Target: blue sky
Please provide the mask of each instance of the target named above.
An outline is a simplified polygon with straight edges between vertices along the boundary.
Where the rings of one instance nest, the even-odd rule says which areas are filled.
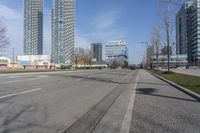
[[[90,43],[95,42],[101,42],[105,45],[107,41],[114,40],[123,39],[128,43],[129,53],[129,59],[130,63],[140,63],[140,62],[145,52],[146,45],[140,43],[143,41],[148,41],[150,38],[152,27],[159,21],[158,4],[158,0],[76,0],[76,46],[90,47]],[[17,55],[23,54],[22,47],[23,49],[23,0],[0,0],[0,16],[5,23],[8,29],[8,36],[10,39],[11,46],[8,48],[8,52],[4,52],[4,54],[11,55],[13,46]],[[51,12],[52,0],[45,0],[44,25],[44,54],[50,54],[51,46]]]

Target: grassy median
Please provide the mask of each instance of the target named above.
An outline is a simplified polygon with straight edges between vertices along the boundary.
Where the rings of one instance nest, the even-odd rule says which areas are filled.
[[[199,94],[200,94],[200,77],[187,75],[183,74],[180,74],[172,72],[167,72],[159,71],[153,70],[155,71],[150,71],[152,72],[169,80],[177,84],[186,88]]]

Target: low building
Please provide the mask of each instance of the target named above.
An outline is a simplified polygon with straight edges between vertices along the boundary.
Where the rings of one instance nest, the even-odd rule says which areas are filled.
[[[11,60],[10,67],[13,69],[23,69],[24,68],[20,63],[19,61],[13,62]]]
[[[92,61],[84,63],[84,61],[80,60],[76,63],[78,64],[74,64],[73,67],[76,68],[80,68],[78,69],[85,68],[107,68],[108,66],[108,62],[101,60],[103,61]]]
[[[23,56],[17,56],[17,60],[19,61],[21,66],[23,66],[23,67],[28,69],[29,67],[29,69],[34,68],[50,68],[50,58],[51,60],[50,55],[25,55]]]
[[[170,66],[171,68],[186,67],[188,65],[187,56],[188,55],[174,55],[170,56]],[[151,64],[154,69],[156,67],[167,68],[168,64],[168,60],[167,55],[159,55],[158,57],[158,61],[156,55],[155,55],[151,57]]]
[[[0,69],[5,69],[10,68],[10,62],[11,62],[10,58],[2,56],[0,56]]]

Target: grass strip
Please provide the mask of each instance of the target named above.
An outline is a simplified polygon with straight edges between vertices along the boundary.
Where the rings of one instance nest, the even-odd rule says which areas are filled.
[[[200,94],[200,77],[188,75],[182,74],[171,72],[167,72],[155,70],[150,71],[152,72],[175,83],[188,89],[199,94]]]

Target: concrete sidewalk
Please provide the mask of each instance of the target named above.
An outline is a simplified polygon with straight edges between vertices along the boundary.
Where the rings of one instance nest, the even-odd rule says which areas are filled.
[[[171,71],[174,71],[172,72],[183,74],[195,76],[199,76],[200,78],[200,69],[171,69]],[[159,69],[162,71],[167,71],[167,69]]]
[[[152,132],[159,133],[199,133],[200,129],[200,113],[199,115],[200,109],[199,102],[195,99],[184,93],[178,90],[170,85],[150,74],[144,70],[141,70],[139,74],[139,80],[136,92],[136,96],[134,106],[133,108],[132,121],[130,132],[133,133],[148,133]]]

